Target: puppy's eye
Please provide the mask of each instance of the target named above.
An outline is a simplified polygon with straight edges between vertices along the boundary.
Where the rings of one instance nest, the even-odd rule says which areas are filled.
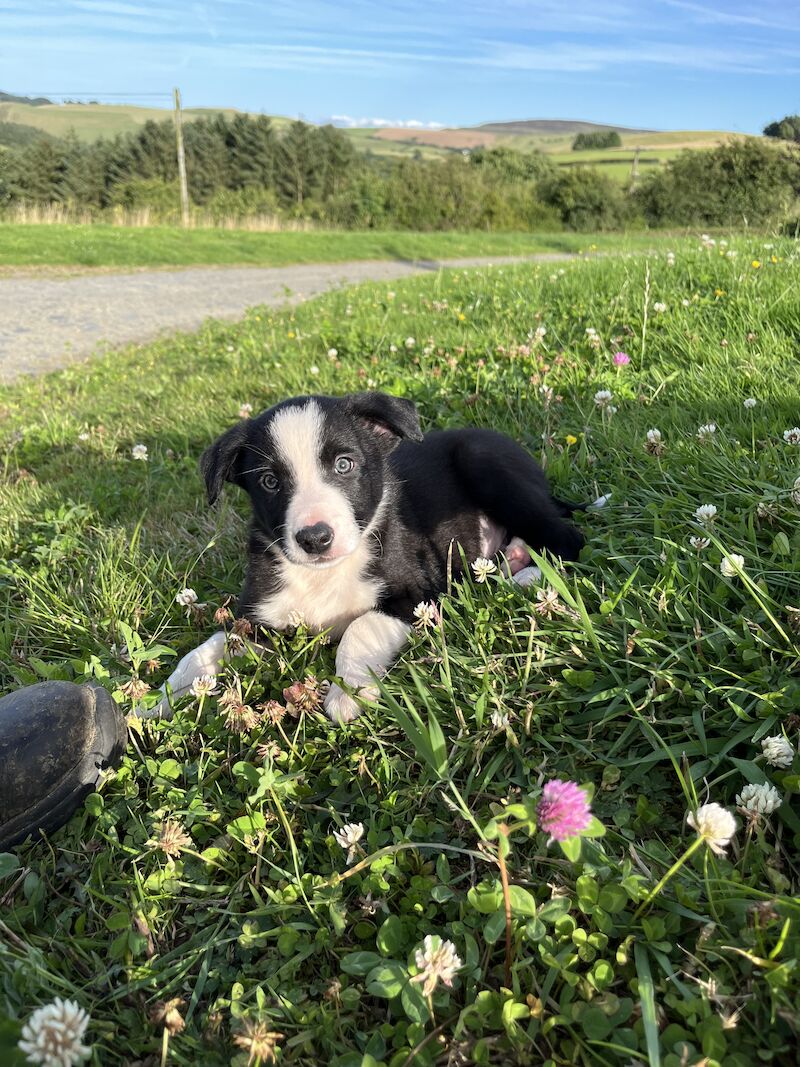
[[[343,455],[336,458],[334,465],[334,469],[337,474],[344,475],[349,473],[355,468],[355,463],[352,458]]]
[[[274,492],[278,487],[279,481],[273,472],[267,472],[260,477],[260,486],[269,492]]]

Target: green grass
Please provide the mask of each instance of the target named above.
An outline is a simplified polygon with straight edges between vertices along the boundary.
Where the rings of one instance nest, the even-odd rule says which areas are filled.
[[[592,244],[601,248],[646,247],[658,242],[658,236],[633,235],[629,238],[618,234],[594,237],[578,234],[477,233],[352,232],[327,231],[262,233],[208,229],[183,230],[178,227],[120,227],[107,225],[29,224],[0,223],[0,266],[109,266],[120,267],[219,264],[255,264],[263,266],[370,259],[436,259],[483,256],[520,255],[549,251],[576,252]]]
[[[800,766],[768,767],[759,742],[782,732],[796,745],[799,719],[800,449],[782,436],[800,421],[796,352],[800,319],[795,246],[739,238],[736,259],[676,241],[674,267],[659,256],[450,272],[337,293],[282,314],[256,308],[241,325],[215,324],[1,391],[0,663],[6,691],[44,677],[96,678],[129,707],[121,688],[135,671],[157,686],[174,660],[165,652],[147,674],[153,642],[179,655],[212,631],[211,614],[241,582],[246,505],[231,486],[216,509],[206,507],[196,462],[201,451],[249,402],[257,409],[308,390],[339,393],[373,386],[413,398],[426,428],[486,424],[514,434],[542,461],[559,495],[581,500],[612,492],[610,505],[581,519],[589,541],[578,565],[544,570],[557,598],[552,614],[537,594],[498,579],[457,582],[441,602],[442,626],[420,630],[384,683],[379,705],[343,729],[313,710],[269,717],[240,735],[214,700],[186,701],[173,722],[134,727],[124,762],[63,830],[0,861],[0,1058],[11,1067],[20,1023],[55,995],[74,998],[91,1013],[92,1067],[139,1062],[244,1067],[248,1051],[232,1042],[249,1020],[279,1034],[279,1063],[426,1067],[435,1063],[745,1067],[793,1063],[800,970],[798,871]],[[303,630],[276,638],[276,651],[261,661],[235,660],[223,684],[241,684],[243,701],[256,709],[305,676],[333,678],[333,649]],[[767,782],[784,797],[776,813],[740,825],[724,855],[697,847],[685,812],[709,801],[733,809],[744,784]],[[555,778],[588,784],[604,834],[552,845],[534,823],[542,783]],[[462,964],[451,988],[440,984],[428,1003],[414,982],[416,950],[428,934],[452,940]],[[346,821],[364,824],[361,861],[350,867],[332,832]],[[495,842],[509,831],[510,955]],[[159,848],[160,823],[174,819],[191,842],[172,860]],[[209,606],[205,619],[186,621],[174,595],[189,584]],[[152,1010],[179,997],[186,1028],[170,1037]],[[719,509],[704,550],[691,548],[688,537],[705,535],[693,512],[707,502]],[[744,572],[724,578],[719,567],[726,552],[743,556]],[[600,389],[612,390],[615,415],[595,406]],[[644,448],[651,428],[664,435],[661,455]],[[617,371],[610,356],[620,346],[632,361]],[[136,442],[150,449],[147,463],[130,458]],[[717,432],[703,442],[697,427],[714,421]]]

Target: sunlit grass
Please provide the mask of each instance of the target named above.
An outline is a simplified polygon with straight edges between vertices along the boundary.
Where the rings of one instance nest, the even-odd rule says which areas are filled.
[[[90,1013],[95,1065],[159,1060],[165,1047],[176,1065],[247,1063],[247,1052],[231,1042],[247,1020],[279,1035],[279,1061],[306,1065],[513,1064],[787,1064],[792,1062],[800,953],[798,766],[767,766],[760,741],[778,734],[797,744],[800,581],[800,449],[783,438],[800,420],[797,356],[800,317],[795,246],[734,237],[727,248],[675,241],[675,266],[659,255],[453,272],[337,293],[287,313],[255,309],[240,326],[216,324],[0,392],[2,456],[0,551],[0,660],[6,690],[48,676],[97,679],[117,693],[132,673],[120,646],[129,630],[181,653],[212,631],[211,618],[189,622],[174,595],[190,585],[212,611],[239,588],[247,509],[232,487],[213,512],[205,505],[196,458],[248,401],[256,411],[292,394],[378,388],[414,398],[426,428],[478,424],[507,430],[540,458],[560,496],[587,501],[611,492],[608,506],[581,519],[589,541],[580,563],[565,572],[542,562],[555,602],[496,578],[454,585],[441,604],[441,625],[421,628],[384,684],[381,702],[350,727],[337,729],[313,709],[297,717],[274,710],[244,736],[233,732],[214,699],[187,705],[174,721],[134,728],[124,765],[51,842],[25,847],[4,868],[0,971],[9,1023],[0,1032],[0,1054],[10,1057],[21,1019],[55,995],[75,997]],[[554,777],[588,784],[605,837],[585,840],[576,861],[533,831],[510,838],[510,955],[496,846],[498,822],[522,818],[513,807]],[[234,664],[245,704],[260,708],[296,680],[333,678],[333,648],[304,632],[277,637],[274,654]],[[709,801],[733,810],[744,784],[770,781],[784,797],[777,812],[740,825],[725,856],[698,845],[685,813]],[[440,984],[429,1004],[412,981],[416,950],[428,934],[451,940],[462,964],[452,988]],[[193,843],[173,862],[154,844],[165,819],[176,819]],[[186,1029],[166,1038],[153,1006],[180,997]],[[345,822],[365,826],[353,866],[333,835]],[[743,571],[724,578],[719,566],[732,552],[744,558]],[[158,685],[172,661],[163,658],[144,680]],[[718,508],[707,528],[694,518],[702,503]],[[610,390],[616,414],[595,405],[598,390]],[[653,428],[660,429],[662,449],[645,448]],[[131,459],[137,443],[148,445],[147,463]]]

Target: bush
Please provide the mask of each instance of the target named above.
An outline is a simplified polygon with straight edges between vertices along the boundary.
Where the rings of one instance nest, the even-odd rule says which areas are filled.
[[[670,224],[712,226],[762,225],[780,221],[791,207],[800,191],[800,162],[790,154],[751,138],[741,142],[732,142],[710,151],[682,153],[659,172],[648,176],[636,191],[635,199],[649,224],[657,226]]]
[[[631,217],[630,205],[621,187],[604,175],[593,169],[584,167],[574,167],[557,173],[551,178],[539,183],[538,192],[543,202],[555,210],[563,225],[568,229],[577,231],[610,230],[621,228]]]
[[[780,121],[771,123],[764,128],[763,133],[767,137],[791,141],[800,142],[800,115],[791,115],[785,117]]]
[[[177,181],[168,182],[155,178],[136,178],[113,186],[110,192],[110,206],[132,211],[147,210],[151,212],[157,221],[168,222],[175,221],[180,218],[180,189]]]

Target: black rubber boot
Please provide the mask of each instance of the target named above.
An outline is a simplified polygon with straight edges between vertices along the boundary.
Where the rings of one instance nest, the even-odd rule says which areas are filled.
[[[41,831],[51,832],[64,824],[98,783],[102,770],[119,764],[124,751],[127,731],[124,716],[107,691],[92,683],[82,686],[63,681],[47,681],[23,688],[0,699],[0,852],[30,836],[38,837]]]

